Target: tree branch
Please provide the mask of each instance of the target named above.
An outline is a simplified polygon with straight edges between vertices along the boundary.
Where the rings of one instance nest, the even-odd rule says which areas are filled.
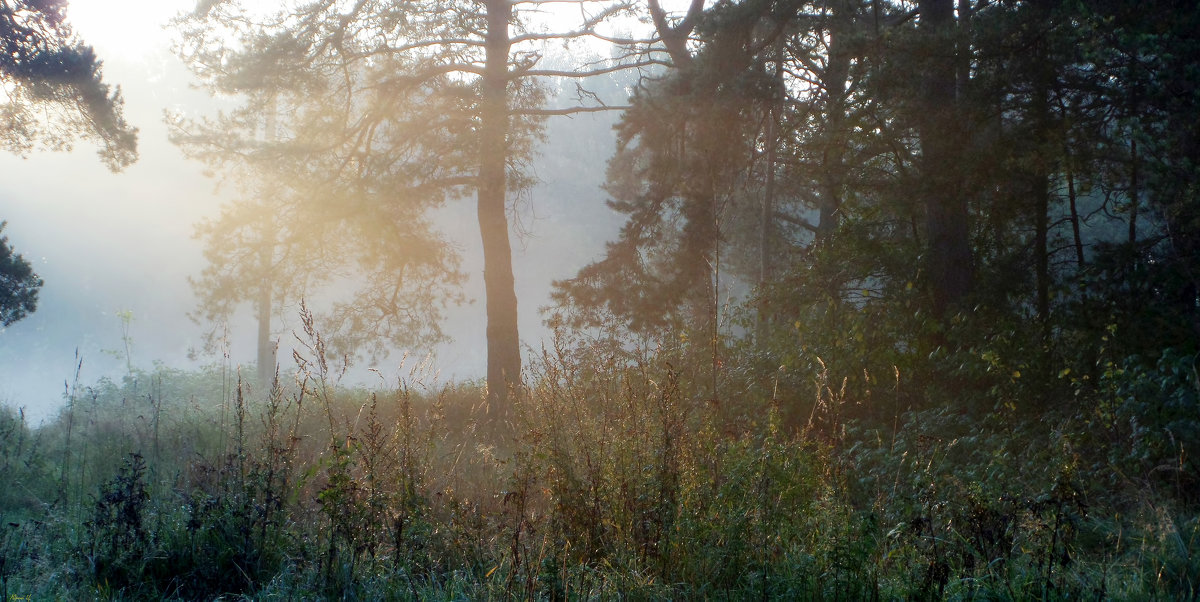
[[[703,10],[704,0],[693,0],[683,20],[674,26],[668,23],[666,13],[662,8],[659,0],[649,0],[648,4],[652,19],[660,38],[676,66],[684,68],[691,64],[692,57],[686,47],[687,41]]]
[[[467,63],[448,63],[431,67],[413,74],[402,74],[383,83],[384,86],[398,86],[402,88],[415,84],[421,84],[435,77],[452,73],[467,73],[482,76],[484,72],[484,67]]]
[[[454,45],[463,45],[477,47],[483,47],[485,43],[481,40],[466,38],[455,38],[451,39],[441,39],[410,43],[401,46],[393,47],[384,47],[369,51],[354,53],[347,53],[348,57],[353,59],[366,58],[383,54],[393,54],[402,53],[417,49],[435,47]]]
[[[806,229],[814,233],[818,232],[818,228],[806,219],[790,215],[782,212],[776,211],[773,216],[786,222]]]
[[[583,71],[554,70],[544,69],[540,70],[532,69],[510,72],[510,79],[516,79],[522,77],[549,77],[584,78],[612,73],[629,69],[647,67],[655,65],[670,65],[670,63],[661,60],[651,59],[645,59],[634,63],[623,64]]]
[[[575,39],[584,37],[588,37],[621,46],[630,46],[649,45],[661,41],[659,37],[647,38],[621,38],[604,35],[591,29],[582,29],[563,33],[532,33],[515,36],[511,39],[514,45],[525,42],[534,41]]]
[[[571,107],[552,109],[524,109],[512,111],[508,114],[520,116],[552,116],[571,115],[583,113],[592,113],[608,111],[619,111],[629,109],[630,105],[606,105],[604,106]]]
[[[534,5],[534,6],[546,4],[575,4],[580,5],[606,3],[609,0],[510,0],[511,4],[515,5]]]

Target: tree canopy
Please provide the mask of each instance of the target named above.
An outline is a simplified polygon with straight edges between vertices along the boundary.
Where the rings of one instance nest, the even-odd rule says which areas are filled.
[[[6,327],[19,320],[36,310],[39,289],[44,283],[34,272],[29,262],[21,255],[16,253],[9,245],[7,236],[0,236],[0,324]],[[7,223],[0,222],[0,235]]]
[[[0,0],[0,108],[0,146],[23,157],[36,148],[69,149],[75,139],[80,138],[98,143],[100,159],[113,171],[121,170],[137,159],[137,130],[125,122],[120,90],[111,90],[102,80],[101,65],[93,50],[76,39],[66,21],[66,0]],[[5,327],[36,309],[37,291],[43,284],[25,260],[11,251],[4,237],[0,242],[0,313]]]
[[[1174,3],[871,2],[849,0],[833,2],[718,2],[697,17],[685,65],[637,91],[620,127],[621,143],[609,166],[611,207],[629,218],[607,254],[558,286],[557,300],[576,326],[621,323],[626,331],[668,333],[681,326],[708,333],[738,287],[717,290],[717,278],[742,283],[743,308],[756,316],[759,348],[792,357],[796,327],[804,334],[803,356],[847,360],[881,372],[902,365],[924,370],[953,363],[945,354],[975,353],[1003,339],[1006,350],[1031,349],[1045,372],[1079,369],[1095,358],[1075,356],[1069,342],[1090,336],[1098,319],[1150,346],[1193,346],[1199,331],[1194,161],[1198,102],[1195,69],[1182,63],[1198,55],[1190,32],[1200,12]],[[723,319],[728,332],[737,332],[744,316]]]
[[[429,215],[449,200],[475,196],[484,256],[489,388],[501,416],[507,390],[520,382],[521,363],[509,228],[510,201],[533,181],[525,170],[545,117],[608,108],[597,104],[546,109],[542,82],[548,78],[582,78],[662,62],[643,53],[644,40],[618,40],[597,30],[608,17],[632,12],[632,4],[597,0],[573,2],[584,10],[577,29],[556,31],[531,19],[544,3],[491,1],[479,4],[342,2],[330,1],[290,4],[269,15],[258,14],[241,2],[202,3],[196,12],[179,21],[186,35],[181,52],[212,90],[243,95],[244,106],[207,122],[179,122],[176,137],[193,155],[223,165],[240,161],[272,166],[291,193],[273,217],[283,230],[320,230],[321,256],[341,265],[353,263],[353,277],[366,284],[357,298],[329,313],[347,339],[370,338],[396,344],[420,343],[413,333],[439,335],[437,303],[458,298],[451,291],[461,279],[452,247],[430,226]],[[611,60],[559,69],[541,67],[544,46],[551,40],[565,42],[578,38],[595,38],[622,44]],[[269,145],[254,140],[255,123],[266,105],[275,101],[288,108],[279,125],[283,138]],[[343,246],[322,246],[337,238]]]
[[[20,413],[0,408],[0,471],[14,485],[0,491],[0,581],[50,598],[491,599],[1198,599],[1200,591],[1200,175],[1200,3],[1171,0],[692,0],[686,12],[586,0],[290,0],[264,14],[249,0],[205,0],[183,20],[182,53],[213,92],[232,97],[235,109],[208,119],[173,119],[175,140],[238,185],[243,196],[200,227],[210,265],[196,278],[201,320],[220,319],[247,301],[259,310],[260,342],[273,306],[303,295],[327,308],[321,325],[303,303],[295,379],[276,379],[265,394],[232,384],[228,364],[196,372],[131,370],[121,386],[104,378],[80,398],[70,385],[57,420],[31,430]],[[332,359],[374,341],[385,346],[436,340],[443,304],[458,301],[459,249],[436,225],[453,201],[473,200],[483,252],[489,382],[436,384],[427,361],[389,387],[340,387]],[[582,243],[608,217],[625,224],[593,262],[557,284],[541,353],[521,356],[509,224],[536,171],[552,183],[555,250]],[[594,133],[609,122],[557,130],[547,116],[620,109],[614,149]],[[612,55],[552,67],[547,43],[595,38]],[[609,216],[585,188],[598,148],[612,153],[606,171]],[[638,17],[656,33],[636,41],[600,27],[609,16]],[[564,5],[584,17],[578,31],[538,19]],[[572,149],[534,164],[542,135]],[[605,76],[607,88],[554,93],[590,76]],[[33,290],[28,264],[17,256],[10,264]]]
[[[243,106],[207,122],[178,121],[176,135],[192,154],[221,166],[238,165],[271,183],[205,231],[216,246],[202,285],[217,293],[205,306],[228,311],[217,299],[251,300],[267,272],[304,291],[316,280],[361,284],[358,294],[329,313],[350,343],[361,332],[396,344],[437,339],[438,310],[460,278],[455,250],[427,219],[451,200],[475,196],[485,257],[490,392],[517,384],[521,368],[508,227],[513,198],[531,181],[528,171],[544,116],[610,108],[592,99],[582,106],[546,108],[543,87],[548,78],[580,78],[635,66],[657,66],[634,86],[608,173],[609,205],[628,221],[605,255],[557,285],[556,301],[574,327],[618,324],[620,332],[665,335],[679,329],[703,332],[714,358],[742,343],[741,328],[754,321],[754,344],[763,355],[837,358],[881,371],[907,365],[917,372],[971,364],[945,357],[981,357],[988,345],[1031,350],[1043,375],[1096,362],[1071,352],[1074,340],[1095,335],[1097,320],[1126,333],[1173,322],[1147,346],[1185,344],[1200,329],[1195,306],[1197,221],[1194,201],[1195,71],[1179,59],[1197,54],[1187,34],[1197,15],[1170,3],[1131,4],[1117,1],[1087,4],[761,0],[691,4],[685,14],[670,16],[657,1],[647,5],[657,35],[633,41],[599,30],[611,15],[637,15],[634,5],[591,3],[578,30],[558,31],[527,17],[541,2],[389,5],[329,1],[291,4],[272,15],[254,13],[237,1],[208,3],[180,22],[188,35],[181,51],[214,91],[242,95]],[[544,42],[591,37],[612,45],[612,59],[558,69],[543,65]],[[282,107],[277,141],[257,135],[273,102]],[[803,326],[806,342],[796,351],[790,339]],[[1160,301],[1150,313],[1139,302],[1147,295]]]
[[[101,160],[112,170],[117,171],[131,164],[137,157],[136,130],[125,121],[120,89],[112,90],[102,79],[101,64],[91,47],[84,45],[75,38],[66,20],[67,0],[2,0],[0,4],[0,79],[7,102],[0,108],[3,145],[9,150],[23,156],[35,148],[67,149],[77,137],[98,143]]]

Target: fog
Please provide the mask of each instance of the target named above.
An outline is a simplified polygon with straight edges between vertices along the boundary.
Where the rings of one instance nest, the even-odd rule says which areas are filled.
[[[163,111],[180,111],[192,115],[216,111],[221,102],[190,86],[190,72],[169,50],[167,34],[156,27],[187,2],[161,3],[123,27],[109,15],[111,3],[76,0],[68,11],[79,35],[103,58],[105,81],[122,89],[127,120],[139,129],[139,161],[121,173],[110,173],[86,142],[67,152],[34,151],[26,158],[0,154],[0,219],[9,222],[5,232],[16,252],[27,258],[44,281],[36,313],[0,331],[0,403],[24,408],[33,424],[53,416],[64,400],[64,388],[78,375],[82,387],[103,377],[118,379],[127,372],[127,363],[147,370],[158,364],[183,369],[223,361],[223,354],[202,349],[204,328],[187,317],[197,304],[187,279],[203,269],[202,242],[192,237],[197,221],[215,215],[238,191],[218,184],[168,141]],[[568,277],[602,251],[604,241],[614,237],[620,220],[605,208],[601,185],[604,162],[613,149],[611,113],[553,120],[535,170],[545,181],[534,189],[519,213],[522,236],[514,236],[514,264],[523,344],[536,349],[545,333],[539,308],[547,304],[552,280]],[[420,357],[432,352],[442,381],[482,378],[485,364],[482,258],[473,198],[450,204],[438,220],[463,256],[463,271],[470,275],[464,292],[475,302],[449,310],[443,328],[452,341],[435,349],[398,350],[383,366],[359,366],[352,378],[376,382],[367,367],[393,376],[404,352]],[[229,362],[235,366],[255,361],[255,323],[247,308],[230,323]],[[289,341],[299,322],[287,308],[273,326],[285,363],[290,361]],[[130,28],[138,28],[137,45],[130,41]],[[571,174],[552,183],[548,175]]]

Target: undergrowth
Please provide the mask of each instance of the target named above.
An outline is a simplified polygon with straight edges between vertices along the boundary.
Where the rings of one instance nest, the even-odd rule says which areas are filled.
[[[802,386],[739,387],[726,375],[727,398],[718,396],[681,348],[642,349],[562,335],[534,360],[508,423],[496,425],[484,415],[484,392],[473,386],[437,385],[425,364],[410,369],[392,386],[371,390],[339,386],[318,333],[308,328],[309,355],[270,384],[244,383],[228,368],[187,374],[163,369],[71,390],[59,419],[33,429],[12,409],[0,412],[0,461],[9,482],[0,495],[0,588],[5,599],[476,599],[1189,599],[1200,589],[1200,516],[1195,506],[1193,387],[1184,358],[1169,355],[1152,368],[1126,366],[1127,378],[1096,388],[1115,397],[1085,413],[1066,405],[1033,411],[1000,405],[981,416],[953,404],[915,402],[902,374],[836,376],[816,357]],[[1159,398],[1160,423],[1152,423],[1144,406]]]

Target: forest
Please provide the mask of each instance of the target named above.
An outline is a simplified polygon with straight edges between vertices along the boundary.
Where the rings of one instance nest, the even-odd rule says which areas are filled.
[[[175,51],[220,110],[165,113],[172,144],[240,195],[196,229],[207,267],[193,276],[191,314],[218,360],[200,369],[134,365],[120,378],[67,378],[55,416],[35,425],[16,399],[0,405],[0,595],[5,600],[781,599],[1196,600],[1200,594],[1200,3],[1162,0],[697,0],[667,6],[660,0],[201,0],[174,20]],[[138,161],[138,135],[93,50],[71,32],[65,0],[0,0],[0,75],[4,149],[22,156],[85,141],[114,172]],[[539,184],[587,230],[605,214],[621,225],[600,253],[554,284],[548,306],[521,297],[514,252]],[[464,308],[485,315],[486,370],[475,379],[445,380],[431,347],[447,339],[446,319]],[[6,328],[37,311],[42,280],[22,249],[0,237],[0,320]],[[234,362],[225,341],[238,314],[257,327],[257,361]],[[465,293],[464,230],[482,250],[483,295],[476,302]],[[602,206],[582,206],[569,184],[587,169],[603,169]],[[537,314],[551,334],[539,341],[520,331],[518,316]],[[376,385],[345,379],[354,366],[371,368]],[[295,331],[280,333],[278,316],[296,307]]]

